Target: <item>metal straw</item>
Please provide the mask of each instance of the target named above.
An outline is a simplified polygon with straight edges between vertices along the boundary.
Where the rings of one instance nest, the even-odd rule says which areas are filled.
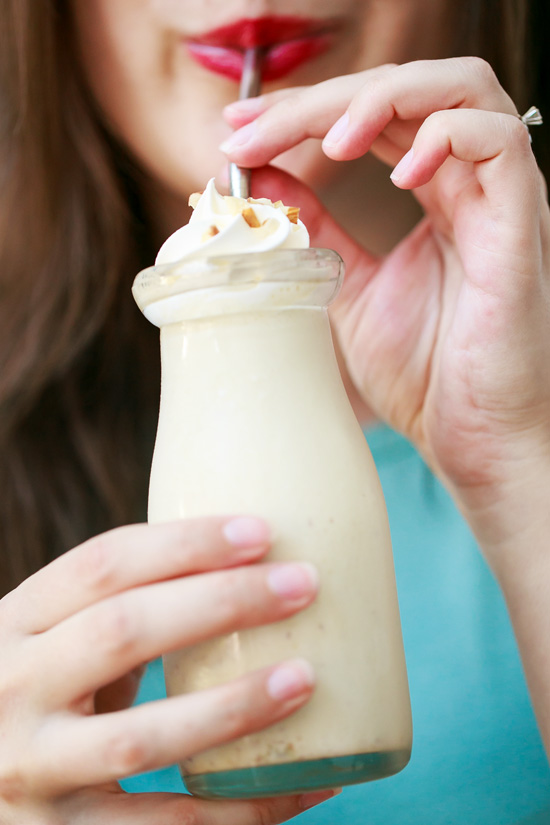
[[[261,88],[261,76],[263,53],[261,48],[248,48],[245,53],[239,95],[240,100],[258,96]],[[230,195],[245,198],[249,197],[251,173],[250,169],[241,168],[230,162],[229,169]]]

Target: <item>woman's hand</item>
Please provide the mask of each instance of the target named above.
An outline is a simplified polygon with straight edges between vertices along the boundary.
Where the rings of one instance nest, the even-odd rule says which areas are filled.
[[[315,245],[336,248],[347,262],[347,279],[332,316],[349,373],[358,391],[375,413],[413,440],[454,496],[472,526],[502,586],[518,642],[541,731],[550,756],[550,616],[547,597],[550,581],[548,490],[550,486],[550,219],[545,186],[532,154],[528,133],[489,66],[479,59],[467,58],[385,67],[329,81],[308,89],[282,91],[227,108],[227,119],[236,127],[251,122],[233,135],[226,150],[230,159],[244,166],[260,166],[307,137],[322,137],[325,154],[336,160],[352,159],[369,150],[394,168],[393,179],[398,188],[411,189],[425,210],[426,219],[387,256],[379,260],[360,247],[334,222],[311,193],[270,171],[261,171],[255,192],[301,205]]]
[[[413,191],[425,210],[426,219],[386,257],[378,260],[344,234],[311,195],[283,185],[255,187],[256,194],[298,199],[315,245],[334,247],[348,264],[346,282],[332,316],[350,375],[357,389],[376,414],[412,439],[455,496],[488,551],[525,526],[527,491],[550,476],[550,219],[544,184],[532,153],[528,132],[488,64],[475,57],[381,67],[355,75],[333,79],[313,87],[281,91],[227,107],[226,118],[239,129],[223,147],[230,159],[244,166],[258,167],[308,137],[324,138],[323,151],[334,160],[349,160],[370,151],[394,168],[394,184]]]
[[[251,825],[282,822],[318,799],[292,798],[246,802],[210,802],[175,794],[126,795],[115,780],[135,773],[171,764],[210,747],[274,723],[305,703],[314,689],[310,668],[300,660],[275,665],[212,690],[123,709],[134,698],[136,669],[162,653],[242,628],[282,620],[308,605],[315,597],[316,581],[308,565],[254,564],[268,551],[269,539],[265,523],[254,518],[216,518],[154,526],[136,525],[106,533],[65,554],[26,581],[0,601],[0,821],[4,825],[155,824],[189,821],[211,825]]]

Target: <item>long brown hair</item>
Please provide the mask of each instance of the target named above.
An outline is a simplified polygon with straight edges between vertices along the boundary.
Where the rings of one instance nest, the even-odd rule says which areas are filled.
[[[105,130],[81,78],[66,0],[0,0],[0,450],[0,591],[6,591],[49,560],[90,535],[115,525],[144,517],[147,477],[158,403],[158,356],[155,330],[144,323],[128,294],[134,272],[151,261],[150,232],[139,194],[139,170]],[[469,0],[464,3],[464,29],[460,34],[461,50],[487,57],[520,107],[535,103],[544,108],[548,61],[541,32],[548,31],[546,0]],[[537,139],[541,162],[548,170],[548,143]]]
[[[550,56],[545,34],[550,29],[550,6],[546,0],[465,0],[462,28],[458,30],[457,53],[483,56],[494,68],[502,84],[515,102],[519,112],[523,113],[532,105],[538,105],[546,119],[546,124],[550,123]],[[550,142],[547,129],[536,129],[532,130],[534,150],[539,164],[548,181],[550,174]]]
[[[71,53],[70,18],[62,4],[40,0],[3,0],[0,12],[0,370],[0,585],[3,591],[91,533],[145,516],[146,476],[158,394],[158,359],[153,334],[128,296],[132,278],[147,255],[147,229],[142,225],[139,201],[132,178],[132,166],[104,132],[80,76],[76,56]]]

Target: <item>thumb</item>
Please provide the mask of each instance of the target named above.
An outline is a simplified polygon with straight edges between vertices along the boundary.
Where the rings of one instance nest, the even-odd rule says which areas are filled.
[[[300,218],[304,223],[309,232],[312,247],[327,248],[335,250],[343,259],[346,265],[346,274],[343,288],[338,300],[339,305],[351,301],[365,286],[377,269],[378,260],[358,244],[335,220],[310,188],[293,176],[273,166],[266,166],[252,170],[251,191],[253,197],[269,197],[272,201],[281,200],[287,205],[300,207]]]

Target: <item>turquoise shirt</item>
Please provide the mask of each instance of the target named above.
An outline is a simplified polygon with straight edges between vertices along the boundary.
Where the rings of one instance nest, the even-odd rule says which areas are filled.
[[[410,444],[388,428],[381,426],[366,433],[383,486],[389,514],[413,712],[414,740],[411,762],[403,772],[387,779],[348,788],[338,797],[297,817],[293,822],[306,825],[550,825],[550,771],[538,733],[503,598],[468,529],[444,489],[435,479]],[[184,791],[177,769],[171,768],[127,780],[123,784],[128,791]],[[161,668],[158,662],[150,666],[140,690],[139,702],[164,694]]]

